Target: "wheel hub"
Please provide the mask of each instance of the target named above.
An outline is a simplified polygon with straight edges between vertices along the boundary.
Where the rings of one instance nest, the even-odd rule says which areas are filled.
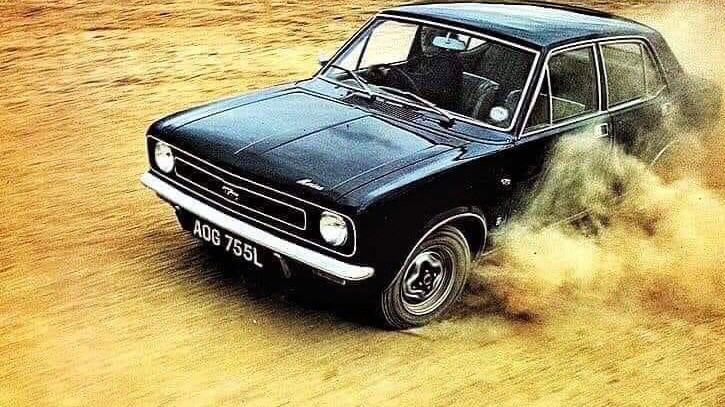
[[[440,254],[435,251],[426,251],[417,255],[408,268],[403,283],[403,295],[406,302],[412,305],[420,304],[431,298],[438,291],[442,284],[447,273],[445,264]]]

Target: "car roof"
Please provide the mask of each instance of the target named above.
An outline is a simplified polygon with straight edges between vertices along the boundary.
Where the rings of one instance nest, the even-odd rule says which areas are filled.
[[[493,3],[453,2],[455,3],[432,3],[405,5],[383,10],[385,14],[430,20],[462,26],[536,47],[551,47],[581,40],[617,36],[648,36],[654,32],[651,28],[633,21],[606,13],[584,8],[537,2]]]

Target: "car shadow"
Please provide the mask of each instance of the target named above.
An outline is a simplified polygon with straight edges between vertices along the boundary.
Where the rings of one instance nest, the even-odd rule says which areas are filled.
[[[228,298],[233,297],[241,301],[251,301],[267,307],[271,304],[280,312],[286,312],[290,309],[313,313],[322,313],[339,321],[352,323],[364,327],[379,329],[379,325],[372,311],[372,306],[366,297],[353,288],[339,285],[317,276],[306,270],[293,271],[292,278],[286,278],[279,264],[265,264],[265,268],[261,269],[233,258],[220,249],[200,242],[182,231],[169,231],[165,241],[176,241],[180,243],[164,255],[170,257],[165,263],[184,275],[179,278],[190,278],[219,294]],[[156,233],[148,238],[158,242],[161,233]],[[149,246],[154,247],[153,242],[149,242]]]

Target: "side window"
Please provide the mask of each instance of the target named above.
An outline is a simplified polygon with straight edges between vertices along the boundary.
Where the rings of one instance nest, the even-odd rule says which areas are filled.
[[[659,93],[665,86],[664,80],[651,54],[645,46],[639,42],[607,44],[602,45],[602,54],[607,75],[607,89],[609,97],[609,107],[615,106]]]
[[[585,47],[559,53],[550,58],[549,66],[552,122],[560,121],[598,110],[598,80],[596,71],[594,51],[593,47]]]

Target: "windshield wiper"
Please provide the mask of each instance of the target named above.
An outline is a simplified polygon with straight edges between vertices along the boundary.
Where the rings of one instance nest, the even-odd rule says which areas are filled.
[[[436,112],[445,118],[445,124],[450,125],[455,121],[455,118],[447,112],[430,101],[414,93],[386,86],[377,86],[377,88],[389,93],[415,100],[428,107]]]
[[[365,81],[356,73],[352,70],[335,64],[331,64],[330,67],[338,69],[343,71],[349,74],[360,86],[367,94],[370,100],[374,100],[374,95],[372,91]]]

